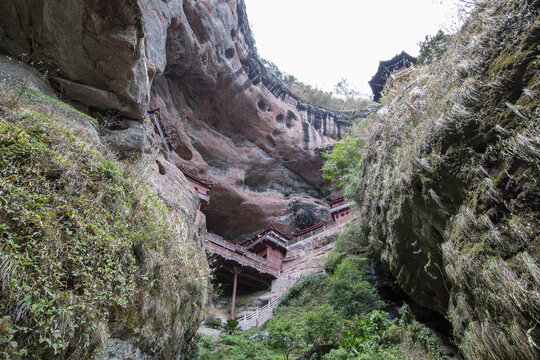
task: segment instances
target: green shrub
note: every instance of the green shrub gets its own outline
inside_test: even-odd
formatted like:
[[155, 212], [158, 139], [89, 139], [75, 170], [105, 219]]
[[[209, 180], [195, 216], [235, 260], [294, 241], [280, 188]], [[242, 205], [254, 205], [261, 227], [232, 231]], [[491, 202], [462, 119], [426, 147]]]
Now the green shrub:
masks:
[[337, 268], [338, 265], [342, 262], [346, 255], [347, 254], [335, 251], [332, 251], [327, 257], [324, 266], [325, 271], [331, 274], [334, 273]]
[[323, 154], [325, 162], [322, 168], [323, 177], [334, 182], [339, 186], [342, 186], [344, 178], [348, 171], [351, 165], [360, 162], [362, 149], [364, 142], [362, 138], [357, 136], [349, 136], [335, 144], [332, 152]]
[[420, 49], [419, 55], [417, 59], [417, 64], [430, 64], [436, 62], [440, 60], [447, 49], [450, 43], [452, 36], [445, 33], [440, 29], [435, 36], [426, 35], [424, 41], [419, 43]]
[[368, 282], [369, 278], [366, 269], [366, 265], [367, 259], [356, 256], [349, 256], [342, 263], [338, 265], [336, 271], [328, 280], [329, 287], [328, 292], [329, 303], [333, 305], [336, 309], [342, 312], [347, 316], [351, 316], [357, 314], [364, 314], [383, 307], [385, 304], [380, 298], [372, 284]]
[[341, 314], [335, 310], [328, 304], [323, 304], [314, 311], [307, 312], [304, 317], [305, 319], [305, 323], [304, 336], [307, 343], [317, 347], [329, 346], [336, 344], [339, 339], [339, 332], [342, 326], [343, 320]]
[[365, 254], [370, 252], [370, 245], [366, 235], [364, 234], [363, 229], [356, 220], [351, 220], [343, 229], [338, 236], [335, 247], [334, 251], [336, 252], [348, 254]]
[[207, 318], [205, 321], [205, 326], [215, 329], [220, 329], [222, 326], [222, 322], [220, 318]]
[[282, 358], [280, 351], [269, 348], [267, 342], [255, 339], [251, 340], [243, 336], [243, 335], [221, 335], [217, 341], [212, 341], [211, 337], [200, 336], [197, 345], [197, 349], [196, 354], [189, 360], [281, 360]]
[[342, 348], [346, 349], [349, 354], [356, 356], [363, 354], [376, 353], [382, 348], [392, 346], [398, 343], [398, 339], [392, 336], [390, 329], [395, 323], [387, 318], [388, 314], [376, 310], [363, 316], [358, 320], [356, 324], [353, 323], [344, 330], [343, 338], [340, 344]]
[[400, 316], [399, 324], [404, 333], [402, 335], [407, 337], [411, 342], [420, 344], [426, 350], [436, 358], [441, 358], [442, 356], [438, 339], [432, 330], [415, 319], [408, 305], [404, 304], [399, 310]]
[[288, 360], [292, 351], [301, 347], [302, 343], [302, 328], [299, 323], [289, 318], [280, 317], [282, 318], [274, 318], [270, 320], [265, 329], [269, 332], [268, 342], [271, 347], [281, 350], [283, 355], [284, 359]]
[[[68, 354], [73, 357], [91, 357], [107, 340], [109, 321], [124, 320], [128, 324], [139, 315], [142, 302], [150, 298], [164, 310], [184, 308], [190, 314], [205, 294], [206, 273], [200, 262], [200, 251], [182, 241], [182, 235], [175, 232], [168, 216], [168, 210], [160, 200], [135, 181], [127, 177], [117, 165], [92, 149], [53, 119], [35, 111], [9, 113], [0, 119], [0, 227], [0, 257], [2, 296], [0, 300], [0, 357], [41, 359], [62, 357]], [[173, 323], [164, 323], [165, 318], [137, 319], [148, 321], [156, 328], [173, 328]], [[180, 306], [182, 292], [194, 300], [187, 306]]]
[[330, 350], [330, 352], [325, 355], [324, 354], [323, 360], [348, 360], [352, 358], [350, 357], [349, 356], [349, 352], [345, 349], [340, 347], [340, 348]]
[[232, 319], [228, 319], [223, 325], [223, 329], [228, 335], [236, 334], [240, 331], [239, 326], [238, 328], [239, 322], [236, 320]]
[[308, 275], [299, 282], [290, 288], [281, 298], [281, 305], [285, 306], [288, 305], [292, 305], [297, 306], [306, 305], [310, 303], [315, 303], [319, 304], [325, 301], [326, 284], [327, 274], [320, 273], [316, 274]]

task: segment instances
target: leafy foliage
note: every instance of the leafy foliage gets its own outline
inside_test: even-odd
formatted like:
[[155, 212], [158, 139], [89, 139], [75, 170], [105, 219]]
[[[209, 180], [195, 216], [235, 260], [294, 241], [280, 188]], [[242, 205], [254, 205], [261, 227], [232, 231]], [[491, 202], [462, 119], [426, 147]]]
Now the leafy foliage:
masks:
[[280, 360], [283, 358], [280, 350], [269, 347], [266, 341], [254, 339], [250, 339], [244, 334], [238, 335], [221, 335], [215, 342], [212, 338], [204, 336], [198, 336], [198, 342], [197, 353], [190, 359], [195, 360]]
[[326, 288], [326, 280], [329, 275], [320, 273], [322, 274], [315, 274], [309, 275], [293, 286], [281, 297], [281, 303], [280, 307], [285, 306], [305, 306], [314, 302], [313, 294], [324, 295]]
[[331, 274], [333, 274], [336, 270], [338, 265], [343, 261], [347, 254], [345, 253], [340, 252], [336, 251], [332, 251], [327, 257], [324, 266], [325, 271]]
[[[77, 137], [60, 122], [38, 111], [0, 108], [0, 279], [2, 290], [0, 301], [0, 358], [54, 359], [69, 356], [86, 358], [94, 356], [109, 336], [109, 321], [119, 324], [146, 320], [137, 318], [142, 303], [146, 301], [151, 312], [150, 298], [159, 303], [163, 313], [170, 311], [180, 316], [179, 305], [183, 300], [177, 295], [182, 293], [194, 301], [185, 307], [186, 312], [193, 313], [206, 292], [206, 271], [201, 262], [201, 253], [196, 248], [182, 242], [183, 235], [175, 230], [176, 220], [170, 219], [165, 205], [142, 185], [128, 176], [112, 161], [104, 157], [95, 147]], [[80, 118], [80, 113], [64, 104], [59, 108], [56, 100], [35, 91], [25, 90], [18, 106], [30, 107], [37, 102], [48, 111], [52, 108], [55, 115]], [[148, 320], [158, 331], [161, 326], [175, 329], [173, 323], [165, 318]]]
[[361, 161], [361, 151], [364, 142], [361, 137], [353, 136], [349, 136], [335, 144], [332, 152], [323, 154], [325, 162], [322, 168], [324, 178], [336, 182], [338, 186], [342, 186], [351, 164], [355, 164]]
[[442, 358], [443, 356], [436, 337], [432, 330], [427, 327], [416, 320], [415, 319], [408, 305], [404, 304], [399, 310], [400, 316], [399, 323], [401, 334], [403, 341], [407, 341], [415, 343], [421, 344], [427, 352], [428, 352], [435, 358]]
[[316, 347], [332, 346], [338, 342], [339, 331], [341, 330], [343, 320], [341, 314], [328, 304], [325, 304], [318, 307], [316, 310], [307, 312], [304, 316], [305, 326], [305, 332], [304, 336], [308, 344], [311, 344]]
[[362, 354], [378, 352], [383, 348], [397, 343], [397, 339], [390, 337], [390, 327], [394, 325], [394, 322], [388, 319], [387, 314], [377, 310], [375, 310], [361, 317], [361, 319], [347, 327], [344, 331], [342, 340], [339, 346], [346, 350], [349, 356], [357, 356]]
[[349, 254], [366, 254], [370, 252], [370, 245], [361, 225], [354, 221], [348, 222], [340, 233], [336, 241], [335, 251], [340, 253]]
[[425, 40], [419, 43], [420, 49], [419, 55], [417, 59], [417, 64], [430, 64], [439, 61], [442, 57], [448, 47], [451, 40], [452, 36], [448, 34], [441, 30], [439, 30], [436, 35], [432, 36], [426, 35]]
[[284, 317], [271, 320], [265, 329], [269, 332], [268, 342], [271, 347], [282, 350], [284, 359], [288, 360], [292, 351], [301, 347], [302, 343], [302, 328], [298, 324], [290, 318], [282, 318]]
[[350, 256], [337, 266], [335, 273], [328, 279], [328, 296], [329, 302], [336, 309], [342, 312], [347, 316], [367, 313], [380, 308], [385, 305], [377, 293], [374, 287], [369, 283], [366, 268], [367, 259], [353, 256]]
[[252, 332], [242, 332], [238, 335], [222, 336], [215, 344], [208, 340], [199, 341], [199, 359], [204, 360], [233, 359], [287, 359], [299, 357], [303, 354], [303, 358], [331, 360], [366, 359], [419, 359], [440, 359], [437, 339], [430, 330], [415, 320], [411, 312], [405, 307], [401, 310], [402, 318], [398, 321], [389, 319], [389, 315], [379, 310], [384, 304], [377, 295], [374, 288], [367, 280], [369, 276], [366, 267], [366, 259], [356, 255], [336, 254], [335, 269], [332, 275], [316, 274], [308, 276], [294, 286], [283, 296], [281, 304], [263, 330], [268, 331], [268, 339], [264, 341], [256, 339], [250, 341], [246, 340]]
[[232, 319], [228, 319], [223, 325], [223, 330], [224, 330], [226, 334], [232, 335], [237, 333], [240, 331], [239, 326], [238, 328], [239, 322], [236, 320]]
[[205, 321], [205, 326], [210, 327], [208, 328], [218, 329], [222, 327], [222, 322], [220, 318], [207, 318]]

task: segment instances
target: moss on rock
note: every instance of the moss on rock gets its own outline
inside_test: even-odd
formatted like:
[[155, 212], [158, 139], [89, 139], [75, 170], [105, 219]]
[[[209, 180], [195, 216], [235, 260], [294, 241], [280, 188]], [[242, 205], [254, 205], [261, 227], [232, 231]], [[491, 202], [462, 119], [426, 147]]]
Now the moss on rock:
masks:
[[362, 161], [348, 169], [348, 196], [357, 202], [360, 213], [359, 226], [371, 241], [376, 252], [396, 277], [399, 284], [416, 302], [438, 311], [449, 318], [461, 348], [468, 359], [535, 359], [540, 357], [540, 265], [539, 261], [540, 215], [540, 78], [540, 22], [538, 1], [480, 1], [449, 49], [439, 63], [417, 69], [411, 81], [391, 90], [383, 109], [364, 126], [365, 145]]
[[[27, 89], [33, 95], [20, 97], [20, 103], [10, 109], [0, 105], [0, 278], [2, 290], [0, 301], [0, 357], [13, 359], [24, 358], [33, 359], [92, 358], [99, 354], [109, 337], [127, 337], [137, 332], [135, 345], [144, 350], [148, 356], [163, 358], [181, 357], [188, 352], [191, 339], [201, 317], [208, 290], [208, 268], [204, 253], [196, 242], [189, 242], [189, 223], [171, 212], [158, 197], [149, 191], [141, 180], [128, 176], [116, 162], [107, 157], [106, 148], [100, 144], [87, 118], [65, 104], [57, 108], [58, 101]], [[43, 108], [53, 113], [54, 118], [41, 112]]]

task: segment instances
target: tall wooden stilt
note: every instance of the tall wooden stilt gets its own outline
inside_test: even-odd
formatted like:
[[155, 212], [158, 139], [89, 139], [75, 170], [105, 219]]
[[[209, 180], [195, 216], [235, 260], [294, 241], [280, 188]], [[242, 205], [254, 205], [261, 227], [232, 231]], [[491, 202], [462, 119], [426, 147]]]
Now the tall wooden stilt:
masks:
[[235, 306], [236, 296], [237, 286], [237, 282], [238, 274], [242, 271], [238, 268], [236, 266], [233, 270], [234, 275], [233, 286], [232, 302], [231, 309], [230, 319], [234, 319], [235, 315]]

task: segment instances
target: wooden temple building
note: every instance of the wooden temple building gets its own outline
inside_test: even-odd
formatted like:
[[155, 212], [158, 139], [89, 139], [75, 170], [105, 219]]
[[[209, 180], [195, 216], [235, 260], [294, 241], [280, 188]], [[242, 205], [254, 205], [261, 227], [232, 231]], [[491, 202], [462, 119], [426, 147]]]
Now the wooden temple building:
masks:
[[386, 61], [380, 61], [379, 66], [377, 72], [368, 83], [372, 90], [374, 97], [374, 101], [378, 101], [383, 94], [383, 90], [388, 80], [392, 75], [394, 73], [412, 66], [416, 63], [416, 58], [411, 56], [404, 51], [401, 52], [401, 53], [395, 56], [391, 59]]
[[335, 199], [327, 201], [331, 208], [330, 212], [331, 212], [332, 219], [336, 222], [341, 222], [347, 220], [351, 217], [352, 213], [351, 209], [350, 204], [346, 203], [345, 199], [342, 196]]
[[237, 289], [239, 284], [252, 289], [266, 289], [272, 281], [280, 276], [283, 260], [286, 254], [288, 242], [292, 238], [277, 229], [274, 225], [270, 224], [267, 228], [251, 238], [247, 239], [240, 244], [234, 244], [215, 234], [207, 233], [204, 238], [204, 246], [219, 269], [217, 276], [222, 283], [229, 283], [232, 279], [232, 304], [230, 317], [234, 319], [235, 306]]
[[[231, 311], [230, 318], [235, 319], [236, 294], [239, 287], [245, 290], [262, 290], [271, 285], [272, 281], [280, 276], [283, 268], [283, 262], [293, 238], [277, 229], [273, 223], [255, 235], [237, 244], [226, 240], [221, 236], [211, 233], [206, 233], [203, 240], [204, 247], [212, 263], [217, 270], [215, 274], [218, 282], [225, 285], [227, 292], [231, 291], [232, 297]], [[336, 223], [348, 220], [352, 213], [350, 205], [346, 203], [343, 197], [329, 201], [332, 217]], [[293, 234], [296, 241], [305, 240], [324, 230], [328, 222], [324, 220], [314, 225]], [[290, 249], [295, 247], [291, 244]]]
[[270, 267], [277, 270], [281, 271], [282, 263], [287, 251], [287, 247], [288, 243], [292, 238], [280, 231], [271, 223], [267, 228], [255, 236], [242, 242], [241, 245], [244, 246], [246, 250], [253, 252], [267, 260]]

